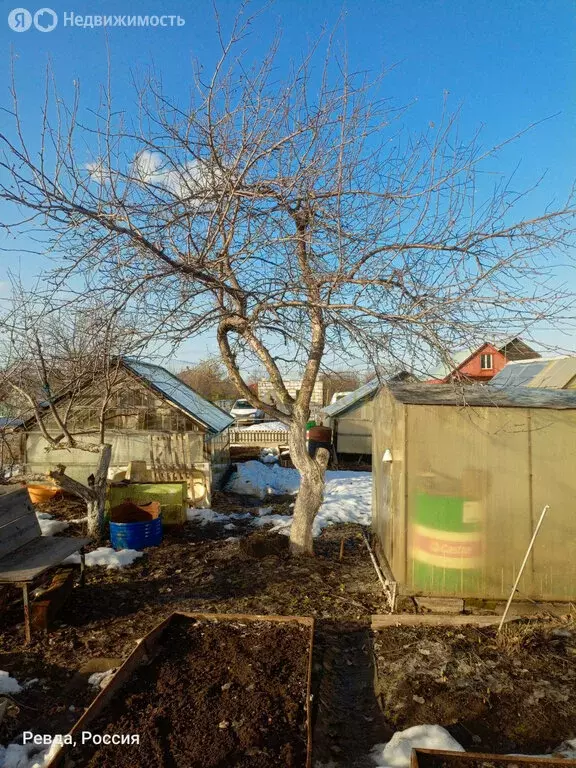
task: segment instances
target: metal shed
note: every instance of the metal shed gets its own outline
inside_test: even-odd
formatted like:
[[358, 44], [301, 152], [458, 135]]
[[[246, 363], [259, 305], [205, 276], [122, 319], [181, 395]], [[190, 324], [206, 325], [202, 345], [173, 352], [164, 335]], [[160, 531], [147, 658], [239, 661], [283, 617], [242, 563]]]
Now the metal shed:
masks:
[[576, 392], [519, 387], [499, 388], [476, 386], [410, 385], [382, 388], [374, 400], [373, 467], [373, 525], [381, 555], [386, 559], [403, 594], [495, 599], [508, 597], [543, 506], [551, 506], [518, 589], [520, 597], [563, 601], [576, 599], [576, 473]]
[[372, 400], [379, 387], [379, 381], [376, 379], [347, 394], [335, 403], [324, 408], [321, 413], [323, 422], [332, 428], [337, 454], [361, 454], [370, 455], [372, 451]]

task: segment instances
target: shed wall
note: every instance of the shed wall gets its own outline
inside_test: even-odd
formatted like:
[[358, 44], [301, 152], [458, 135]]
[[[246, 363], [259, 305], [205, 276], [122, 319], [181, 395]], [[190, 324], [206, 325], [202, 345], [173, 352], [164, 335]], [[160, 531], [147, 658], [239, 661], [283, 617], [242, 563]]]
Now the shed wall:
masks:
[[[574, 512], [576, 444], [576, 411], [565, 410], [421, 405], [402, 406], [387, 393], [381, 393], [375, 402], [373, 525], [383, 550], [403, 591], [412, 594], [507, 599], [543, 505], [551, 506], [518, 589], [521, 598], [568, 600], [576, 598], [576, 566], [572, 543], [576, 538], [576, 516]], [[387, 447], [393, 454], [392, 466], [383, 464], [382, 456]]]
[[[66, 464], [67, 474], [80, 482], [85, 483], [88, 476], [96, 470], [98, 454], [76, 449], [68, 449], [56, 451], [47, 451], [48, 444], [39, 432], [32, 432], [27, 435], [26, 444], [26, 462], [29, 473], [43, 474], [55, 468], [58, 463]], [[107, 439], [112, 443], [112, 455], [110, 469], [110, 476], [125, 469], [130, 461], [146, 461], [150, 470], [150, 434], [158, 441], [163, 441], [165, 433], [134, 432], [118, 433], [107, 432]], [[196, 432], [188, 433], [191, 451], [189, 462], [204, 462], [203, 434]], [[95, 434], [83, 437], [84, 441], [97, 442]]]
[[336, 449], [338, 453], [372, 454], [373, 403], [370, 399], [369, 401], [362, 402], [340, 415], [333, 417], [332, 421], [332, 427], [336, 432]]

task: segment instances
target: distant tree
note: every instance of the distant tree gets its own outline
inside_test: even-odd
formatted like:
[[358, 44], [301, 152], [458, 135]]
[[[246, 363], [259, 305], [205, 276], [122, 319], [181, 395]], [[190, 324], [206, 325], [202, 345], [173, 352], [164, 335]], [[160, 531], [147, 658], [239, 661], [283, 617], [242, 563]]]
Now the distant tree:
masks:
[[238, 398], [238, 389], [230, 378], [226, 369], [219, 357], [211, 357], [181, 371], [177, 376], [197, 392], [210, 401], [233, 399]]
[[[114, 107], [106, 91], [96, 118], [80, 112], [77, 98], [68, 108], [60, 97], [46, 105], [33, 146], [27, 146], [15, 88], [10, 129], [5, 114], [0, 131], [0, 199], [23, 213], [12, 227], [26, 233], [37, 227], [61, 257], [57, 280], [72, 287], [83, 280], [93, 291], [136, 306], [157, 338], [177, 344], [205, 332], [214, 331], [223, 363], [240, 394], [270, 416], [286, 423], [292, 461], [302, 476], [290, 535], [293, 554], [311, 554], [313, 522], [323, 500], [328, 451], [308, 455], [305, 430], [315, 383], [330, 352], [365, 359], [370, 367], [418, 364], [423, 368], [438, 358], [450, 362], [453, 350], [495, 331], [524, 329], [537, 320], [571, 316], [572, 295], [551, 277], [553, 266], [565, 263], [572, 253], [575, 209], [572, 198], [523, 217], [514, 212], [522, 194], [495, 173], [496, 148], [482, 149], [477, 139], [463, 141], [455, 116], [447, 114], [414, 136], [399, 121], [404, 112], [382, 96], [381, 82], [351, 71], [329, 44], [326, 58], [315, 68], [315, 51], [282, 73], [275, 43], [268, 55], [248, 61], [247, 36], [255, 21], [242, 10], [228, 39], [217, 22], [220, 58], [212, 72], [199, 65], [191, 92], [180, 100], [171, 98], [158, 80], [150, 79], [138, 90], [134, 119]], [[273, 385], [278, 408], [261, 401], [244, 374], [257, 363]], [[281, 373], [296, 369], [303, 383], [295, 398], [288, 392]], [[93, 148], [92, 162], [86, 164], [87, 148]]]
[[361, 383], [362, 377], [359, 373], [352, 371], [335, 371], [323, 374], [324, 382], [324, 395], [325, 403], [330, 403], [332, 396], [337, 392], [352, 391], [358, 388]]

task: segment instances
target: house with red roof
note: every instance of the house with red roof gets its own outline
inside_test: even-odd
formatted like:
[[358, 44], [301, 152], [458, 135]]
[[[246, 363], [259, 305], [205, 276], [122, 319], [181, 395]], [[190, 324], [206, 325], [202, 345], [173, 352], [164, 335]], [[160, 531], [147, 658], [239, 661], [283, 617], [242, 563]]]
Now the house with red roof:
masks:
[[445, 364], [436, 369], [427, 383], [446, 383], [457, 381], [468, 383], [486, 383], [502, 370], [508, 362], [538, 358], [541, 355], [518, 337], [514, 337], [503, 341], [494, 340], [485, 342], [477, 348], [472, 350], [468, 349], [457, 353], [452, 356], [453, 366]]

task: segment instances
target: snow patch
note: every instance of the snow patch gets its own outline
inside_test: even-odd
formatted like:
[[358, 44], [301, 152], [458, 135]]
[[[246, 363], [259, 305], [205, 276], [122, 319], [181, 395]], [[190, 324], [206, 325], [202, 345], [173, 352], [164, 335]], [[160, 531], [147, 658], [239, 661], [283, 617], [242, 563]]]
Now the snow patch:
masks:
[[464, 748], [443, 728], [437, 725], [417, 725], [395, 733], [390, 741], [386, 744], [380, 744], [375, 746], [372, 752], [372, 759], [379, 768], [409, 768], [412, 748], [433, 749], [460, 752], [465, 752]]
[[280, 421], [271, 421], [269, 422], [265, 422], [255, 423], [250, 425], [237, 428], [241, 431], [283, 431], [288, 432], [288, 426]]
[[88, 684], [92, 686], [97, 687], [101, 689], [105, 688], [111, 681], [115, 674], [115, 670], [110, 670], [103, 672], [97, 672], [92, 674], [88, 679]]
[[237, 464], [237, 470], [232, 476], [227, 487], [229, 491], [241, 494], [254, 496], [263, 499], [270, 495], [295, 494], [300, 486], [300, 474], [296, 469], [280, 467], [276, 464], [268, 466], [259, 461], [249, 461]]
[[[87, 567], [100, 566], [104, 566], [108, 569], [115, 569], [124, 567], [130, 565], [138, 558], [142, 557], [144, 553], [130, 549], [125, 549], [117, 551], [110, 547], [101, 547], [93, 551], [86, 553], [85, 558]], [[80, 553], [75, 553], [63, 560], [64, 564], [80, 564]]]
[[69, 523], [67, 522], [54, 519], [53, 515], [47, 513], [35, 512], [41, 529], [42, 536], [51, 536], [64, 530], [69, 527]]
[[39, 747], [35, 745], [11, 743], [5, 748], [0, 745], [0, 768], [43, 768], [49, 764], [61, 748], [59, 743], [53, 741], [52, 745], [39, 751]]
[[19, 693], [24, 689], [18, 682], [15, 678], [11, 677], [7, 671], [0, 670], [0, 694], [8, 694]]
[[187, 521], [201, 524], [203, 526], [212, 523], [227, 523], [226, 528], [230, 525], [235, 528], [236, 526], [231, 522], [234, 520], [240, 520], [252, 517], [251, 513], [237, 513], [225, 514], [216, 512], [210, 509], [198, 508], [188, 508], [187, 513]]

